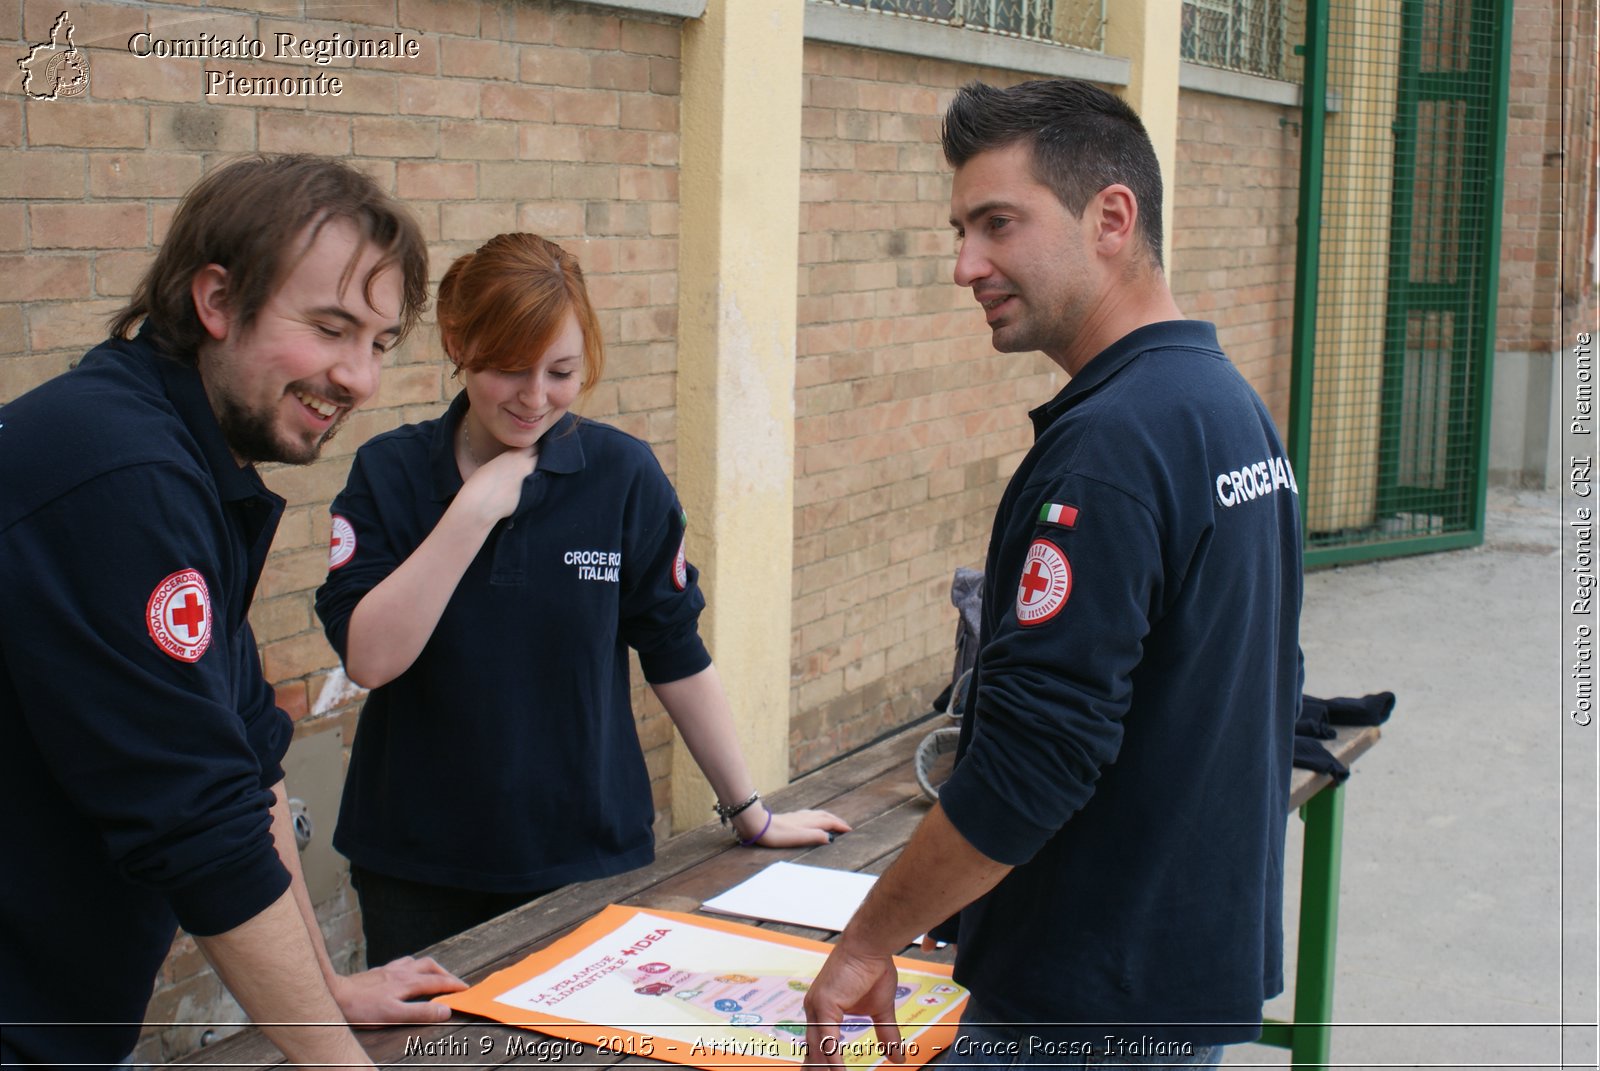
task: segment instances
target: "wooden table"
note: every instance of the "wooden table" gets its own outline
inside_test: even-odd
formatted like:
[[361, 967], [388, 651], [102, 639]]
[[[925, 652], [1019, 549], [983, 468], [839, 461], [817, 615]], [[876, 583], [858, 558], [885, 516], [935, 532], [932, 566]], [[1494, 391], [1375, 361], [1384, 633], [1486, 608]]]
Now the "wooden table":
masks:
[[[892, 862], [928, 809], [911, 765], [915, 749], [933, 723], [923, 722], [807, 776], [769, 797], [774, 809], [827, 808], [849, 822], [855, 831], [824, 847], [785, 850], [741, 849], [714, 822], [664, 842], [651, 866], [608, 879], [571, 886], [438, 945], [429, 951], [444, 965], [471, 983], [508, 966], [574, 929], [608, 903], [688, 912], [776, 861], [787, 859], [838, 869], [880, 873]], [[1295, 1010], [1297, 1024], [1268, 1024], [1262, 1041], [1291, 1049], [1296, 1066], [1326, 1062], [1331, 1007], [1343, 791], [1325, 776], [1295, 770], [1290, 806], [1303, 809], [1306, 843]], [[530, 1063], [529, 1047], [540, 1035], [459, 1014], [447, 1024], [357, 1032], [377, 1065], [473, 1064]], [[283, 1063], [281, 1054], [255, 1030], [246, 1030], [193, 1056], [190, 1063], [266, 1067]], [[1378, 739], [1377, 729], [1343, 730], [1329, 748], [1348, 765]], [[564, 1060], [585, 1065], [658, 1062], [587, 1048]], [[779, 924], [763, 924], [778, 931], [828, 941], [833, 933]], [[908, 950], [911, 957], [949, 962], [951, 949], [931, 953]]]
[[[1322, 774], [1296, 769], [1291, 782], [1290, 810], [1298, 809], [1305, 826], [1304, 833], [1297, 964], [1294, 985], [1294, 1021], [1266, 1021], [1260, 1043], [1290, 1049], [1292, 1068], [1317, 1067], [1327, 1064], [1330, 1046], [1345, 786]], [[1329, 751], [1348, 767], [1378, 741], [1381, 732], [1375, 727], [1340, 727], [1337, 738], [1326, 742]]]

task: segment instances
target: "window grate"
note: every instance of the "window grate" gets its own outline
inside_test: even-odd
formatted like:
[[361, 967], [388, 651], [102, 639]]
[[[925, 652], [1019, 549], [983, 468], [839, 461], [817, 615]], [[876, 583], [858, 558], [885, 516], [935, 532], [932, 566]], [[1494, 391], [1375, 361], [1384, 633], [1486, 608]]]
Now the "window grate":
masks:
[[809, 0], [813, 3], [822, 3], [1046, 43], [1064, 45], [1096, 51], [1103, 51], [1104, 0]]
[[1298, 83], [1301, 79], [1300, 62], [1289, 43], [1303, 38], [1305, 0], [1184, 0], [1180, 38], [1181, 58], [1200, 64]]

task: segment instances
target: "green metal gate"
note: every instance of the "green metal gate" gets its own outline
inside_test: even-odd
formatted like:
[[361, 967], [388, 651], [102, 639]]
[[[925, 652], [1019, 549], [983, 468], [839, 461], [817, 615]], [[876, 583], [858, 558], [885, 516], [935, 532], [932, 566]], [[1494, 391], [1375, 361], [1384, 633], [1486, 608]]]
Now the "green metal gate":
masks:
[[1474, 545], [1482, 542], [1510, 45], [1511, 0], [1312, 0], [1308, 6], [1290, 450], [1301, 483], [1308, 566]]

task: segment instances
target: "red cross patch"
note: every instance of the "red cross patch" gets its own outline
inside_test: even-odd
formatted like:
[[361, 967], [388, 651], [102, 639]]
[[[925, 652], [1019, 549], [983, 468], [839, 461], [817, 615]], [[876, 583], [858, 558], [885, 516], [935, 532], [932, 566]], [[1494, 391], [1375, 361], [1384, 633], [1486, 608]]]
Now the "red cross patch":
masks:
[[169, 575], [155, 588], [147, 604], [147, 628], [152, 638], [161, 649], [174, 659], [189, 663], [197, 662], [208, 648], [212, 630], [212, 613], [208, 590], [204, 578], [195, 569], [183, 569]]
[[1041, 624], [1056, 616], [1069, 599], [1072, 583], [1072, 572], [1066, 557], [1059, 547], [1048, 540], [1040, 538], [1033, 541], [1024, 562], [1016, 600], [1016, 616], [1020, 626], [1029, 627]]
[[680, 539], [680, 545], [676, 554], [673, 566], [673, 583], [676, 590], [682, 592], [687, 588], [688, 579], [685, 544], [686, 536]]
[[329, 570], [335, 570], [352, 560], [356, 550], [356, 536], [352, 525], [347, 519], [339, 515], [333, 514], [330, 536], [330, 547]]

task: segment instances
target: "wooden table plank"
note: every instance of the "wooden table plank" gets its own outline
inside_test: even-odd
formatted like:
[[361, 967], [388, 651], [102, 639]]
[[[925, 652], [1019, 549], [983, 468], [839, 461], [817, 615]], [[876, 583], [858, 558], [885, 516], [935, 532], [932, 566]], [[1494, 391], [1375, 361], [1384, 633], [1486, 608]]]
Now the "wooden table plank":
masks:
[[[808, 849], [740, 849], [716, 822], [709, 823], [661, 843], [651, 866], [605, 879], [575, 884], [439, 944], [426, 951], [471, 983], [516, 962], [575, 928], [606, 904], [647, 900], [651, 890], [696, 867], [720, 865], [741, 869], [754, 859], [750, 874], [769, 862], [809, 855]], [[909, 766], [927, 726], [919, 724], [815, 771], [767, 797], [768, 804], [776, 810], [829, 809], [853, 824], [864, 824], [917, 789]], [[418, 1045], [473, 1033], [484, 1022], [460, 1020], [440, 1025], [357, 1031], [362, 1043], [380, 1064], [400, 1062], [408, 1037], [416, 1036]], [[281, 1052], [253, 1028], [201, 1050], [186, 1060], [194, 1064], [270, 1067], [283, 1063]], [[737, 857], [732, 863], [719, 863], [723, 856]]]
[[[1336, 738], [1322, 742], [1335, 759], [1349, 767], [1362, 755], [1376, 744], [1381, 735], [1378, 727], [1338, 726]], [[1292, 773], [1289, 811], [1298, 809], [1324, 788], [1333, 783], [1331, 776], [1297, 768]]]
[[[695, 913], [706, 900], [782, 859], [869, 874], [887, 870], [930, 807], [916, 782], [912, 763], [917, 746], [931, 729], [946, 726], [942, 721], [925, 721], [796, 781], [767, 799], [776, 810], [824, 808], [836, 812], [854, 828], [828, 845], [783, 850], [743, 849], [734, 844], [725, 829], [712, 822], [662, 843], [651, 866], [609, 878], [573, 885], [448, 940], [427, 951], [471, 983], [518, 962], [572, 930], [610, 903]], [[554, 1038], [459, 1014], [446, 1024], [358, 1031], [358, 1037], [379, 1065], [499, 1064], [529, 1061], [537, 1043]], [[196, 1054], [189, 1063], [266, 1067], [282, 1064], [282, 1055], [258, 1031], [248, 1030]], [[1333, 755], [1349, 766], [1378, 740], [1377, 728], [1345, 728], [1326, 744]], [[1332, 782], [1327, 776], [1296, 769], [1291, 782], [1291, 810]], [[647, 1064], [658, 1066], [660, 1062], [587, 1048], [569, 1061], [591, 1066]], [[832, 939], [832, 932], [780, 924], [751, 922], [777, 932], [823, 940]], [[949, 963], [953, 948], [929, 953], [908, 949], [910, 957]]]

